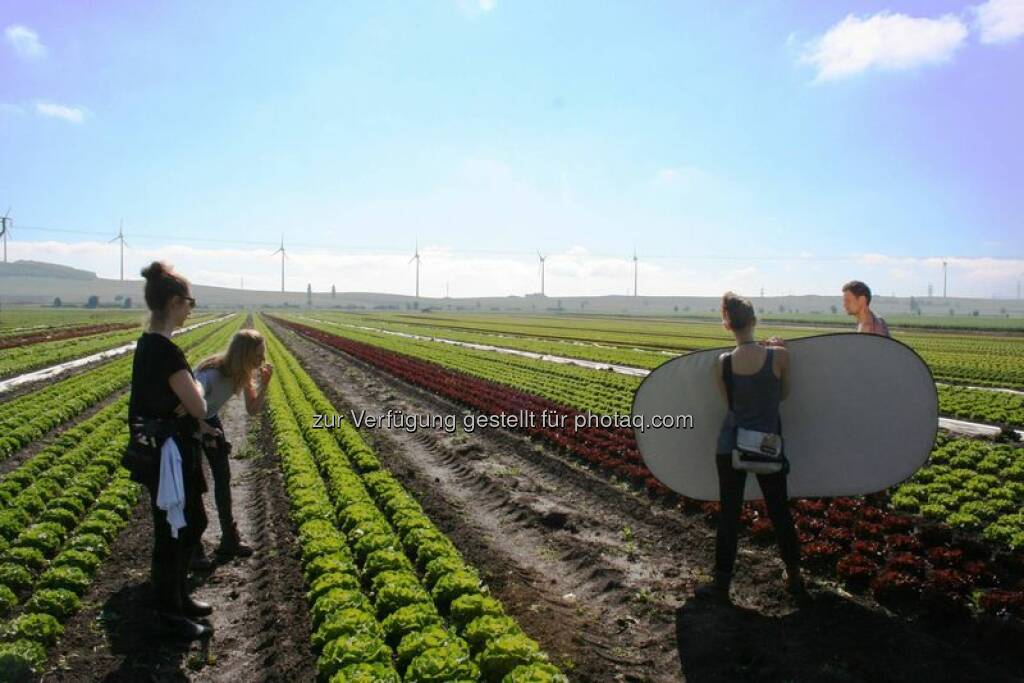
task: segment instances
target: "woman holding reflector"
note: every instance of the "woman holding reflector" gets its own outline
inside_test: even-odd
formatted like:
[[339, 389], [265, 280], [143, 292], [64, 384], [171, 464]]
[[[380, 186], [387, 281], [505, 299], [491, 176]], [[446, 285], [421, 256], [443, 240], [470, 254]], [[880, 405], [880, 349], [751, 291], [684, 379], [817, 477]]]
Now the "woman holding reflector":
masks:
[[788, 591], [801, 600], [808, 596], [799, 570], [799, 544], [788, 504], [787, 483], [788, 463], [785, 459], [781, 436], [780, 403], [789, 393], [790, 354], [780, 345], [758, 345], [754, 340], [754, 329], [757, 322], [752, 303], [728, 291], [722, 301], [723, 325], [734, 334], [737, 345], [735, 349], [720, 355], [714, 367], [714, 380], [730, 408], [719, 434], [716, 457], [721, 508], [717, 523], [714, 579], [697, 587], [695, 594], [727, 601], [736, 556], [740, 515], [748, 471], [755, 472], [775, 531], [781, 556], [786, 566]]

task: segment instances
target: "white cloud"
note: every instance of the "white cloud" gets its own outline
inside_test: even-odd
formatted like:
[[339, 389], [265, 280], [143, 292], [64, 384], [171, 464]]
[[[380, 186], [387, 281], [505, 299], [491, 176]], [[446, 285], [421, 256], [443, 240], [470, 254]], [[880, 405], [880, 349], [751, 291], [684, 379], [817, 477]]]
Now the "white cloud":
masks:
[[953, 15], [945, 15], [936, 19], [912, 17], [902, 14], [895, 14], [885, 11], [863, 19], [851, 14], [828, 30], [824, 35], [806, 45], [800, 61], [817, 69], [816, 81], [834, 80], [852, 76], [871, 69], [898, 70], [947, 61], [964, 42], [968, 32], [963, 22]]
[[475, 16], [482, 13], [488, 13], [494, 10], [498, 0], [458, 0], [458, 5], [462, 12], [469, 16]]
[[75, 124], [82, 124], [88, 112], [84, 107], [76, 106], [69, 106], [46, 102], [40, 102], [36, 104], [36, 111], [39, 115], [49, 117], [62, 119]]
[[[1010, 287], [1024, 272], [1024, 260], [979, 257], [896, 257], [874, 253], [859, 255], [854, 261], [869, 269], [878, 268], [894, 281], [907, 281], [915, 278], [920, 282], [941, 283], [943, 260], [948, 264], [948, 272], [951, 283], [956, 282], [959, 290], [956, 296], [988, 296], [994, 290], [1010, 291]], [[963, 286], [964, 282], [969, 285], [966, 293]]]
[[985, 44], [1004, 43], [1024, 35], [1024, 0], [990, 0], [972, 8], [975, 15], [975, 25], [980, 34], [980, 41]]
[[46, 56], [47, 48], [40, 41], [37, 33], [24, 25], [10, 25], [4, 30], [5, 38], [19, 57], [28, 60], [40, 59]]

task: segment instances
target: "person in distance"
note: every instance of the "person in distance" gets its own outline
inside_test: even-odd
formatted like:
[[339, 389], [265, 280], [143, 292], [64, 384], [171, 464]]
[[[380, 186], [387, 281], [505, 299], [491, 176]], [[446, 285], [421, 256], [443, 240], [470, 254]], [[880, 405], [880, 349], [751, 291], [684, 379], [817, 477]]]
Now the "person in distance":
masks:
[[199, 459], [199, 421], [206, 413], [206, 404], [185, 355], [172, 339], [172, 332], [184, 324], [196, 302], [191, 295], [189, 282], [164, 262], [154, 261], [140, 272], [145, 279], [144, 296], [151, 313], [148, 328], [139, 338], [134, 353], [128, 413], [132, 444], [127, 454], [136, 458], [126, 462], [133, 479], [144, 484], [150, 495], [154, 533], [151, 574], [157, 610], [165, 627], [174, 635], [192, 639], [209, 637], [213, 628], [193, 620], [212, 613], [211, 605], [190, 598], [186, 580], [190, 557], [207, 524], [202, 498], [206, 488]]
[[[242, 542], [233, 516], [230, 485], [230, 459], [231, 445], [224, 436], [222, 423], [218, 414], [222, 406], [232, 397], [242, 392], [248, 415], [259, 415], [272, 372], [272, 366], [265, 362], [266, 354], [265, 343], [261, 334], [252, 328], [235, 333], [225, 352], [208, 357], [197, 365], [196, 378], [203, 387], [206, 404], [205, 419], [201, 426], [203, 433], [203, 448], [214, 479], [214, 495], [221, 527], [221, 541], [216, 553], [220, 559], [252, 556], [253, 549]], [[193, 560], [193, 567], [202, 569], [206, 563], [200, 542]]]
[[[721, 429], [715, 456], [719, 482], [720, 511], [717, 523], [713, 580], [696, 586], [695, 595], [727, 602], [737, 550], [739, 522], [744, 496], [747, 471], [733, 468], [732, 452], [736, 445], [736, 427], [781, 435], [780, 402], [789, 395], [790, 358], [786, 349], [768, 342], [763, 346], [754, 341], [754, 330], [757, 322], [752, 303], [728, 291], [723, 297], [721, 308], [723, 324], [734, 336], [737, 344], [735, 349], [720, 355], [714, 367], [715, 381], [722, 396], [728, 400], [726, 364], [731, 366], [732, 406]], [[787, 590], [801, 602], [808, 598], [799, 565], [799, 543], [788, 503], [786, 475], [784, 471], [770, 474], [756, 474], [775, 532], [779, 550], [786, 567]]]
[[857, 333], [871, 333], [891, 337], [887, 324], [883, 318], [876, 316], [870, 308], [870, 304], [872, 296], [870, 288], [864, 282], [853, 280], [844, 285], [842, 289], [843, 295], [843, 307], [848, 314], [856, 317], [858, 322]]

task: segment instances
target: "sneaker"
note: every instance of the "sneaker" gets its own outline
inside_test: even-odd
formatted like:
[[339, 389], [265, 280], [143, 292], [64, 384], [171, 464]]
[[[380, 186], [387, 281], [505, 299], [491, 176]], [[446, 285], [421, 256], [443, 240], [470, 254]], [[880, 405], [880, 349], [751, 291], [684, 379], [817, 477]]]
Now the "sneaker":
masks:
[[182, 604], [183, 611], [186, 616], [191, 618], [209, 616], [213, 611], [212, 605], [206, 602], [194, 599], [189, 596], [184, 596], [182, 600]]

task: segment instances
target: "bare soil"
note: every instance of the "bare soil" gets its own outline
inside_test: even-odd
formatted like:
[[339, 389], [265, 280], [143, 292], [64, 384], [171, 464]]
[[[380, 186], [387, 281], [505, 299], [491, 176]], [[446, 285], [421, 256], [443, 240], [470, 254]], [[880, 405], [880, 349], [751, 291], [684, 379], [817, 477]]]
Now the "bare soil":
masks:
[[[707, 578], [714, 550], [714, 529], [702, 518], [653, 500], [627, 485], [584, 466], [552, 445], [506, 430], [446, 431], [442, 428], [415, 430], [362, 429], [364, 438], [483, 576], [509, 610], [574, 681], [705, 681], [778, 680], [811, 681], [1024, 680], [1024, 656], [1004, 629], [978, 623], [911, 621], [893, 614], [867, 597], [850, 595], [822, 576], [810, 580], [814, 603], [799, 610], [782, 588], [782, 565], [774, 548], [757, 547], [744, 537], [741, 541], [730, 606], [691, 598], [693, 583]], [[456, 415], [458, 425], [466, 408], [395, 378], [340, 351], [322, 346], [271, 324], [347, 420], [350, 408], [381, 416], [390, 408], [411, 415]]]

